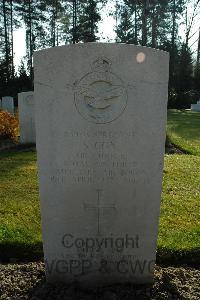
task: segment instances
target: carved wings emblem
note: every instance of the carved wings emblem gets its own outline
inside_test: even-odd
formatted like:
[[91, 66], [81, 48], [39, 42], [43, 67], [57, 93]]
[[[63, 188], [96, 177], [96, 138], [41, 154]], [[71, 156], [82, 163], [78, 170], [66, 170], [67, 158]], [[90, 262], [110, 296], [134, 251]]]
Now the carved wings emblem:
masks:
[[102, 91], [96, 90], [92, 88], [88, 88], [81, 93], [84, 96], [85, 104], [91, 108], [100, 109], [105, 109], [112, 105], [121, 94], [121, 87], [114, 87], [110, 88], [105, 89], [107, 90]]

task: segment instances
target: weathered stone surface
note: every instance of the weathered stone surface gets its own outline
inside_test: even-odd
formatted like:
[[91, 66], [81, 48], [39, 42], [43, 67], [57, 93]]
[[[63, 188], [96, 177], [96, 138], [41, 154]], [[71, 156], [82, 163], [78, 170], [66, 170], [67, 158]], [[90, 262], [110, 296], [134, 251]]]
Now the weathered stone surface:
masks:
[[35, 82], [37, 149], [38, 157], [43, 237], [47, 279], [51, 281], [79, 282], [84, 285], [105, 285], [118, 282], [131, 282], [144, 283], [151, 282], [155, 258], [159, 216], [165, 135], [168, 77], [168, 54], [157, 50], [132, 45], [91, 43], [66, 46], [36, 52], [34, 58]]

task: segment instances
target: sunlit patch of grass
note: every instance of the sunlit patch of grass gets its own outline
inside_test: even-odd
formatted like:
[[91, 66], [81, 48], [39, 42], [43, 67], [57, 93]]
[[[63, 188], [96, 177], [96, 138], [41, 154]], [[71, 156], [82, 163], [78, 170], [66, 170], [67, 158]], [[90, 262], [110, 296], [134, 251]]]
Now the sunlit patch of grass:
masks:
[[186, 111], [170, 110], [168, 111], [167, 134], [171, 142], [176, 145], [194, 155], [200, 155], [200, 112]]
[[36, 153], [31, 151], [27, 152], [15, 152], [13, 151], [2, 154], [0, 158], [0, 191], [1, 189], [0, 198], [0, 243], [22, 243], [33, 244], [41, 240], [40, 215], [39, 211], [38, 188], [36, 162]]
[[167, 155], [165, 158], [165, 168], [163, 184], [163, 188], [160, 221], [158, 246], [164, 248], [175, 250], [180, 250], [196, 248], [200, 247], [200, 205], [199, 201], [200, 197], [200, 174], [199, 170], [200, 162], [200, 157], [189, 155]]

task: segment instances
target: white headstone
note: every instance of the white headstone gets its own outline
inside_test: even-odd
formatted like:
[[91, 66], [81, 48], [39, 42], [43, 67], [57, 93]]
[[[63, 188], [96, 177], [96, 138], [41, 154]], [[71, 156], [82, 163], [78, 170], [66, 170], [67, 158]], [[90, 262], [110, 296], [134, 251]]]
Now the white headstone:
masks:
[[19, 111], [20, 131], [20, 142], [23, 143], [35, 143], [36, 141], [35, 128], [35, 105], [33, 93], [32, 91], [28, 92], [23, 92], [18, 94], [18, 103]]
[[2, 96], [1, 106], [2, 110], [7, 111], [10, 113], [14, 114], [14, 101], [13, 97], [7, 96], [3, 97]]
[[38, 158], [43, 236], [43, 240], [47, 279], [51, 281], [78, 282], [84, 285], [105, 285], [120, 282], [148, 283], [152, 281], [157, 239], [162, 179], [168, 87], [168, 53], [134, 45], [89, 43], [58, 47], [37, 52], [34, 57], [36, 113], [36, 138]]
[[194, 111], [200, 111], [200, 103], [198, 104], [199, 103], [195, 104], [191, 104], [191, 110]]
[[200, 111], [200, 100], [198, 100], [196, 104], [191, 104], [191, 110], [194, 111]]

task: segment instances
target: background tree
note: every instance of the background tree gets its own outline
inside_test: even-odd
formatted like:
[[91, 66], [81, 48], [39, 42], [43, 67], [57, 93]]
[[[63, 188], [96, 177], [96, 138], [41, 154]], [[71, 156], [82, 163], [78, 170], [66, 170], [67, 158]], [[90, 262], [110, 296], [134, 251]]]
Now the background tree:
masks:
[[17, 3], [18, 4], [16, 9], [18, 13], [18, 16], [21, 22], [25, 23], [26, 33], [26, 48], [28, 67], [31, 79], [33, 79], [33, 64], [32, 59], [33, 55], [33, 51], [46, 46], [46, 40], [45, 27], [47, 19], [45, 15], [46, 7], [46, 1], [42, 0], [24, 0], [23, 2], [18, 0]]
[[[127, 43], [133, 43], [137, 44], [137, 28], [134, 28], [133, 19], [133, 17], [132, 16], [135, 11], [136, 7], [135, 3], [133, 8], [132, 3], [129, 4], [127, 1], [120, 5], [118, 3], [117, 7], [117, 11], [116, 14], [119, 21], [119, 25], [118, 23], [116, 27], [117, 40], [118, 42]], [[136, 18], [136, 16], [134, 13], [134, 17]]]
[[[125, 43], [133, 43], [160, 49], [170, 52], [170, 69], [169, 92], [169, 107], [189, 106], [191, 100], [188, 96], [188, 91], [191, 91], [194, 87], [194, 70], [192, 54], [189, 45], [189, 43], [194, 22], [197, 14], [199, 1], [197, 0], [193, 3], [193, 10], [188, 23], [184, 20], [186, 28], [186, 35], [185, 40], [181, 40], [178, 35], [178, 28], [180, 25], [182, 17], [187, 10], [187, 5], [193, 1], [185, 0], [134, 0], [124, 0], [120, 2], [117, 18], [118, 22], [116, 27], [117, 41]], [[198, 69], [196, 66], [197, 72], [198, 74]]]
[[87, 1], [79, 0], [80, 1], [74, 0], [73, 3], [73, 25], [71, 29], [72, 37], [72, 41], [73, 43], [82, 42], [93, 42], [97, 40], [98, 39], [97, 35], [98, 29], [98, 23], [101, 19], [100, 12], [100, 8], [99, 4], [103, 1], [85, 0]]
[[199, 99], [200, 97], [200, 27], [199, 29], [199, 36], [198, 40], [197, 55], [197, 60], [196, 62], [194, 76], [195, 74], [194, 78], [194, 82], [195, 88], [198, 92], [199, 90]]
[[13, 32], [14, 28], [17, 28], [18, 24], [17, 19], [16, 19], [14, 14], [13, 13], [15, 2], [12, 0], [3, 0], [0, 4], [0, 34], [1, 38], [0, 45], [0, 58], [1, 64], [6, 73], [6, 82], [8, 83], [10, 79], [14, 78], [14, 63], [13, 58], [14, 60], [13, 39]]
[[[200, 57], [200, 41], [195, 41], [193, 46], [191, 41], [194, 34], [194, 24], [200, 22], [198, 18], [198, 13], [200, 13], [200, 0], [95, 0], [2, 0], [0, 3], [0, 97], [6, 93], [15, 95], [23, 89], [23, 91], [33, 88], [30, 83], [33, 82], [33, 67], [32, 58], [34, 50], [57, 46], [61, 44], [65, 44], [83, 42], [93, 42], [99, 39], [98, 31], [99, 23], [102, 17], [102, 10], [107, 3], [113, 3], [111, 13], [114, 17], [116, 21], [116, 42], [130, 43], [142, 45], [164, 50], [170, 52], [169, 107], [179, 107], [189, 105], [187, 95], [195, 89], [200, 90], [199, 84], [200, 78]], [[15, 74], [13, 40], [13, 31], [19, 27], [25, 27], [26, 37], [26, 55], [19, 69], [18, 74]], [[181, 22], [185, 25], [185, 37], [180, 38], [178, 33]], [[187, 6], [192, 7], [192, 12], [189, 16]], [[194, 46], [198, 45], [198, 51], [194, 50]]]

